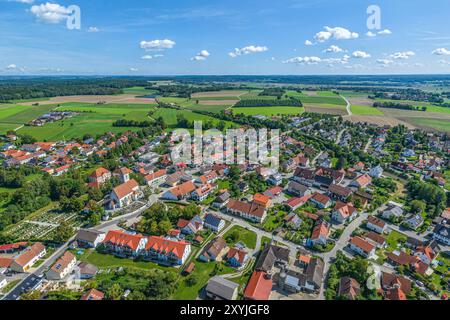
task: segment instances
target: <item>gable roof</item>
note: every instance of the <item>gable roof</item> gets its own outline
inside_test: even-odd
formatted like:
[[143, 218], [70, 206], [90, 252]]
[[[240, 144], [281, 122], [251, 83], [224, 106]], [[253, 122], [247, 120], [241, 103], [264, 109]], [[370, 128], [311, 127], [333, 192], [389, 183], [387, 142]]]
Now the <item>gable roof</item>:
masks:
[[96, 178], [96, 179], [101, 177], [106, 174], [110, 173], [110, 171], [102, 167], [98, 168], [90, 175], [90, 177], [95, 178]]
[[328, 191], [336, 195], [341, 196], [346, 198], [352, 194], [353, 192], [352, 190], [346, 187], [341, 186], [336, 184], [331, 184], [328, 189]]
[[22, 253], [14, 259], [14, 262], [19, 265], [23, 267], [27, 265], [28, 263], [45, 250], [45, 246], [41, 243], [36, 243], [32, 245], [32, 246], [28, 248]]
[[167, 174], [167, 170], [166, 169], [162, 169], [147, 175], [143, 178], [148, 182], [150, 182], [158, 178], [165, 176]]
[[368, 222], [378, 227], [383, 228], [386, 226], [386, 223], [382, 220], [374, 216], [369, 216], [367, 219]]
[[368, 253], [372, 252], [375, 248], [375, 246], [370, 243], [362, 238], [358, 236], [356, 236], [351, 239], [350, 243], [357, 247], [361, 249], [366, 253]]
[[227, 205], [227, 209], [255, 216], [261, 218], [264, 216], [265, 211], [265, 207], [259, 204], [255, 203], [248, 203], [233, 199], [230, 199]]
[[82, 296], [81, 300], [103, 300], [104, 298], [104, 293], [96, 289], [90, 289], [87, 293]]
[[135, 189], [139, 187], [138, 183], [133, 179], [130, 180], [114, 188], [113, 191], [119, 199], [121, 199], [133, 193]]
[[75, 258], [75, 257], [71, 252], [67, 251], [66, 251], [63, 256], [62, 255], [50, 269], [56, 273], [62, 273], [69, 265]]
[[312, 240], [319, 239], [320, 237], [324, 237], [327, 238], [329, 233], [330, 227], [329, 223], [323, 220], [317, 224], [316, 225], [313, 230], [311, 237]]
[[196, 187], [192, 181], [188, 181], [184, 183], [171, 189], [170, 188], [170, 192], [175, 196], [178, 197], [182, 197], [192, 192], [196, 189]]
[[227, 259], [231, 259], [234, 258], [241, 264], [243, 264], [248, 253], [246, 251], [236, 248], [232, 248], [228, 251], [227, 255]]
[[214, 276], [209, 280], [207, 285], [206, 287], [206, 291], [210, 293], [223, 299], [229, 300], [233, 299], [235, 293], [239, 286], [239, 284], [233, 282], [222, 277], [218, 276]]
[[107, 234], [103, 242], [104, 243], [108, 243], [108, 242], [116, 246], [122, 246], [127, 247], [135, 251], [138, 249], [139, 244], [144, 237], [141, 235], [136, 235], [128, 234], [120, 230], [112, 230], [107, 233]]
[[167, 255], [167, 254], [171, 254], [175, 255], [178, 259], [182, 259], [184, 255], [186, 248], [189, 244], [183, 241], [175, 241], [167, 239], [160, 237], [152, 236], [147, 238], [148, 240], [145, 248], [148, 252], [148, 250], [153, 250], [160, 253]]
[[254, 271], [250, 280], [245, 290], [244, 295], [245, 299], [258, 300], [269, 300], [270, 294], [271, 293], [273, 284], [271, 279], [267, 275], [265, 272], [259, 271]]
[[356, 208], [350, 203], [346, 203], [338, 201], [335, 206], [334, 209], [335, 211], [339, 212], [342, 217], [347, 218], [353, 214], [356, 210]]

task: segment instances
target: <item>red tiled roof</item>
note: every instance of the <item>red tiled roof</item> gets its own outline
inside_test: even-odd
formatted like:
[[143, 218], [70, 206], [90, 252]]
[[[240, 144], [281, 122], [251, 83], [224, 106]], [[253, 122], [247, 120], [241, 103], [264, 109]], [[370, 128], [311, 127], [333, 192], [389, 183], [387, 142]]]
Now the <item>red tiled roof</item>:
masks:
[[264, 206], [266, 206], [268, 205], [270, 201], [270, 197], [264, 195], [259, 193], [258, 193], [254, 195], [253, 200], [254, 203], [260, 204]]
[[9, 267], [11, 264], [13, 260], [12, 258], [6, 258], [0, 257], [0, 268], [9, 268]]
[[268, 278], [266, 273], [261, 271], [254, 271], [250, 280], [245, 290], [244, 294], [244, 298], [252, 300], [269, 300], [270, 294], [271, 293], [273, 284], [271, 279]]
[[96, 289], [90, 289], [86, 294], [82, 296], [81, 300], [86, 300], [84, 301], [91, 300], [103, 300], [104, 298], [104, 293]]
[[13, 260], [17, 263], [17, 264], [23, 267], [27, 265], [28, 263], [42, 252], [45, 250], [45, 246], [41, 243], [35, 243], [25, 251]]
[[134, 192], [133, 188], [134, 189], [135, 189], [139, 187], [138, 183], [133, 179], [130, 180], [114, 188], [113, 191], [117, 196], [120, 200], [121, 199], [130, 194]]
[[16, 250], [21, 248], [22, 247], [26, 247], [28, 243], [26, 242], [20, 242], [11, 244], [0, 245], [0, 249], [1, 251]]
[[136, 251], [140, 242], [144, 237], [141, 235], [135, 235], [127, 234], [122, 231], [118, 230], [112, 230], [107, 233], [107, 234], [103, 242], [104, 243], [108, 243], [108, 242], [116, 246], [123, 246], [128, 247], [133, 250]]
[[193, 182], [192, 181], [188, 181], [184, 183], [171, 189], [170, 190], [171, 193], [178, 197], [181, 197], [186, 195], [194, 191], [196, 188]]
[[240, 212], [251, 215], [261, 218], [264, 216], [265, 211], [265, 207], [256, 203], [248, 203], [233, 199], [230, 199], [227, 205], [227, 208], [234, 211]]
[[369, 253], [374, 250], [375, 246], [358, 236], [356, 236], [352, 238], [350, 242], [355, 246], [361, 249], [366, 253]]
[[332, 200], [327, 196], [323, 194], [319, 193], [316, 192], [311, 198], [318, 202], [325, 205], [326, 204], [330, 201]]
[[371, 183], [372, 179], [368, 174], [364, 174], [355, 179], [355, 182], [359, 183], [357, 184], [364, 187]]
[[366, 219], [369, 220], [367, 221], [374, 225], [379, 226], [377, 227], [384, 228], [386, 224], [386, 223], [380, 219], [374, 216], [370, 216]]
[[339, 202], [341, 201], [337, 202], [334, 208], [334, 210], [338, 211], [341, 215], [342, 217], [346, 218], [352, 215], [356, 210], [356, 208], [350, 203]]
[[182, 259], [186, 248], [189, 244], [183, 241], [175, 241], [166, 239], [162, 237], [150, 236], [152, 237], [148, 237], [148, 241], [145, 248], [147, 250], [151, 249], [157, 252], [164, 254], [172, 253], [173, 254], [180, 259]]
[[232, 248], [228, 251], [227, 256], [227, 260], [233, 258], [235, 258], [240, 264], [244, 263], [244, 260], [247, 255], [247, 252], [243, 250], [241, 250], [237, 248]]
[[110, 171], [102, 167], [98, 168], [90, 175], [93, 178], [99, 178], [106, 174], [110, 173]]
[[157, 171], [144, 177], [147, 182], [152, 181], [163, 176], [167, 174], [167, 170], [166, 169], [162, 169], [162, 170]]
[[63, 256], [58, 259], [56, 263], [52, 266], [51, 270], [52, 270], [57, 273], [60, 273], [64, 271], [67, 267], [75, 258], [75, 257], [71, 252], [67, 251], [66, 251]]
[[322, 221], [314, 227], [311, 238], [313, 240], [317, 239], [322, 236], [324, 237], [328, 237], [329, 231], [329, 225], [326, 221]]

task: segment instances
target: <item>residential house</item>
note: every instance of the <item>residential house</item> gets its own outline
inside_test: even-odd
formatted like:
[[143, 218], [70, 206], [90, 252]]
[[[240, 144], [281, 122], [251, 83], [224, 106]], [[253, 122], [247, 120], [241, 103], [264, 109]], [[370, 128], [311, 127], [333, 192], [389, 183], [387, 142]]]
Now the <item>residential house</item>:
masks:
[[200, 216], [196, 215], [189, 221], [182, 219], [178, 220], [177, 226], [181, 231], [182, 233], [187, 235], [191, 235], [195, 234], [203, 229], [203, 221], [200, 217]]
[[275, 245], [270, 244], [266, 244], [257, 261], [255, 265], [255, 270], [264, 272], [269, 275], [272, 274], [272, 270], [275, 265], [280, 267], [285, 266], [289, 264], [289, 256], [290, 252], [289, 249]]
[[105, 238], [105, 233], [96, 230], [90, 229], [80, 229], [77, 234], [75, 240], [76, 241], [78, 246], [80, 247], [87, 248], [95, 248], [101, 243], [102, 243]]
[[82, 262], [78, 264], [78, 268], [80, 277], [80, 279], [91, 279], [95, 277], [95, 276], [98, 272], [98, 268], [94, 265], [90, 264], [86, 262]]
[[355, 207], [350, 203], [346, 203], [339, 201], [338, 201], [334, 207], [332, 213], [332, 218], [339, 223], [346, 223], [353, 220], [357, 215], [357, 211]]
[[288, 193], [292, 195], [301, 197], [306, 195], [310, 195], [311, 194], [311, 190], [306, 186], [302, 184], [295, 181], [291, 181], [288, 185], [287, 190]]
[[105, 183], [111, 179], [112, 175], [110, 171], [102, 167], [100, 167], [95, 170], [89, 177], [89, 186], [92, 187], [99, 188]]
[[371, 184], [372, 183], [372, 179], [368, 174], [364, 174], [362, 175], [361, 175], [351, 182], [350, 186], [352, 186], [358, 188], [365, 188]]
[[301, 272], [283, 267], [278, 277], [278, 283], [279, 287], [286, 291], [293, 293], [305, 292], [318, 294], [322, 285], [323, 279], [324, 264], [322, 260], [318, 258], [312, 258], [307, 264], [304, 272]]
[[386, 300], [407, 300], [406, 295], [411, 292], [412, 285], [411, 281], [403, 277], [392, 274], [387, 273], [382, 271], [381, 280], [381, 286], [384, 292], [384, 296]]
[[249, 253], [244, 250], [237, 248], [230, 248], [226, 256], [226, 260], [232, 267], [237, 268], [241, 268], [245, 265], [249, 258], [248, 254]]
[[289, 207], [291, 211], [293, 211], [302, 206], [308, 201], [311, 196], [306, 196], [304, 197], [294, 197], [287, 200], [283, 203], [285, 205]]
[[390, 219], [396, 218], [398, 218], [397, 219], [402, 217], [404, 212], [401, 206], [392, 203], [388, 204], [388, 205], [387, 209], [382, 212], [382, 217], [385, 219], [392, 220]]
[[386, 245], [386, 239], [378, 233], [371, 231], [367, 233], [366, 233], [364, 237], [367, 240], [373, 244], [378, 248], [384, 248]]
[[331, 184], [328, 189], [328, 195], [333, 198], [341, 201], [345, 201], [352, 195], [353, 191], [349, 188], [345, 187], [335, 184]]
[[125, 167], [121, 167], [123, 168], [118, 168], [113, 172], [113, 176], [118, 178], [120, 182], [124, 184], [125, 183], [130, 180], [130, 175], [132, 172], [131, 170]]
[[40, 243], [36, 243], [31, 246], [24, 250], [24, 251], [14, 258], [10, 266], [10, 269], [16, 272], [20, 272], [22, 273], [27, 271], [40, 259], [44, 257], [46, 253], [46, 249], [44, 245]]
[[16, 243], [0, 245], [0, 253], [9, 254], [17, 252], [27, 247], [28, 243], [29, 242], [18, 242]]
[[418, 214], [414, 214], [416, 215], [411, 215], [405, 219], [403, 223], [408, 227], [413, 230], [417, 230], [424, 222], [424, 220], [422, 216]]
[[258, 205], [265, 206], [263, 207], [267, 208], [271, 205], [271, 201], [270, 197], [259, 193], [258, 193], [253, 196], [253, 203], [257, 204]]
[[227, 191], [223, 191], [217, 196], [212, 205], [215, 207], [220, 209], [227, 205], [228, 202], [230, 198], [231, 197], [229, 192]]
[[89, 301], [103, 300], [104, 298], [104, 293], [96, 289], [90, 289], [87, 293], [82, 296], [80, 300]]
[[214, 276], [209, 280], [207, 285], [205, 289], [206, 295], [209, 299], [216, 300], [237, 300], [238, 294], [239, 284], [236, 283], [219, 276]]
[[450, 225], [440, 224], [436, 226], [433, 231], [433, 239], [434, 239], [444, 244], [449, 245], [450, 245]]
[[180, 185], [174, 187], [163, 194], [161, 198], [167, 200], [172, 200], [177, 201], [182, 200], [188, 198], [191, 194], [196, 188], [195, 184], [191, 181], [186, 181], [188, 182], [183, 183]]
[[137, 235], [129, 234], [119, 230], [112, 230], [107, 233], [105, 238], [102, 243], [106, 250], [119, 256], [126, 256], [137, 257], [145, 248], [148, 239], [141, 235]]
[[275, 186], [275, 187], [270, 188], [266, 190], [263, 194], [271, 199], [272, 199], [278, 196], [282, 193], [283, 189], [283, 188], [279, 186]]
[[167, 171], [166, 169], [162, 169], [147, 175], [144, 178], [148, 186], [153, 187], [157, 187], [163, 183], [166, 179], [167, 175]]
[[210, 171], [210, 172], [203, 175], [196, 179], [195, 182], [203, 185], [206, 184], [211, 184], [218, 180], [219, 178], [218, 174], [214, 171]]
[[414, 253], [414, 255], [418, 257], [421, 261], [427, 265], [431, 265], [437, 256], [438, 253], [433, 250], [431, 246], [427, 245], [425, 246], [421, 246], [416, 249]]
[[206, 214], [204, 218], [204, 227], [210, 229], [215, 232], [218, 233], [225, 227], [226, 221], [217, 216], [213, 214]]
[[313, 196], [308, 200], [311, 202], [320, 209], [324, 209], [329, 208], [332, 204], [332, 199], [327, 196], [323, 194], [317, 192], [313, 194]]
[[374, 231], [380, 234], [384, 233], [387, 227], [385, 222], [382, 220], [374, 216], [369, 216], [367, 219], [367, 221], [366, 228], [370, 230]]
[[66, 251], [56, 262], [50, 269], [47, 273], [46, 275], [48, 280], [61, 280], [65, 278], [66, 276], [70, 274], [70, 273], [76, 265], [77, 261], [75, 255], [68, 251]]
[[131, 204], [132, 202], [137, 200], [143, 196], [143, 194], [136, 180], [132, 179], [114, 188], [113, 189], [110, 195], [110, 199], [109, 208], [113, 210], [113, 209], [117, 209], [125, 207]]
[[269, 300], [270, 295], [272, 290], [273, 284], [271, 277], [267, 273], [263, 271], [254, 271], [248, 283], [244, 292], [244, 299], [249, 300], [260, 301]]
[[300, 229], [302, 223], [302, 219], [294, 212], [289, 213], [284, 219], [284, 221], [287, 227], [295, 230]]
[[184, 241], [176, 241], [168, 239], [162, 237], [150, 236], [145, 246], [144, 256], [146, 259], [155, 260], [161, 263], [172, 265], [181, 265], [185, 263], [191, 252], [191, 245]]
[[216, 261], [218, 259], [216, 258], [221, 258], [225, 253], [227, 249], [227, 245], [224, 239], [220, 237], [216, 237], [216, 238], [209, 242], [205, 247], [203, 251], [199, 256], [199, 260], [206, 262], [212, 261]]
[[323, 220], [318, 222], [314, 227], [310, 240], [312, 244], [313, 245], [320, 245], [324, 246], [327, 244], [328, 238], [330, 231], [330, 225], [327, 221]]
[[355, 279], [348, 277], [343, 277], [340, 279], [338, 291], [338, 296], [343, 297], [349, 300], [356, 300], [360, 294], [361, 293], [361, 289], [360, 285]]
[[351, 239], [349, 246], [351, 250], [360, 255], [366, 258], [371, 258], [375, 255], [375, 251], [376, 247], [369, 242], [358, 236], [356, 236]]
[[372, 195], [369, 194], [363, 191], [358, 190], [353, 194], [352, 198], [353, 202], [358, 201], [359, 201], [361, 205], [363, 208], [367, 206], [369, 202], [373, 199]]
[[216, 190], [217, 186], [218, 185], [208, 183], [206, 184], [201, 186], [191, 193], [191, 198], [196, 201], [203, 201], [205, 200]]
[[261, 223], [266, 219], [267, 213], [266, 208], [260, 204], [243, 202], [235, 199], [230, 199], [226, 207], [228, 212], [232, 214], [237, 215], [245, 219], [250, 220], [254, 222]]
[[380, 178], [384, 172], [382, 167], [379, 165], [377, 166], [372, 168], [368, 173], [370, 177], [375, 178]]

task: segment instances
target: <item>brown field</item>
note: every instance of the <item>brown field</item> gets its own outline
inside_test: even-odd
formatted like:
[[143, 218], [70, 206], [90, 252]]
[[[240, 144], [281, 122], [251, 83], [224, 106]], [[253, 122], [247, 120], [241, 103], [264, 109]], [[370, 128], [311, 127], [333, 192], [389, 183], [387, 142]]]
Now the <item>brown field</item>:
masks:
[[366, 97], [347, 97], [347, 98], [351, 104], [351, 105], [364, 106], [373, 106], [374, 101]]
[[354, 122], [359, 122], [373, 124], [381, 126], [387, 125], [390, 126], [395, 126], [401, 124], [402, 124], [411, 129], [417, 128], [415, 126], [409, 123], [399, 119], [393, 117], [383, 116], [377, 116], [357, 115], [353, 115], [351, 116], [346, 116], [345, 119]]
[[71, 102], [94, 103], [102, 102], [109, 103], [125, 103], [123, 104], [132, 103], [140, 103], [144, 104], [155, 103], [155, 99], [145, 98], [139, 98], [135, 95], [129, 94], [123, 94], [121, 95], [94, 95], [66, 96], [62, 96], [50, 98], [49, 100], [28, 102], [20, 103], [22, 105], [26, 105], [30, 106], [36, 103], [43, 105], [63, 103]]
[[241, 95], [246, 93], [245, 91], [241, 91], [237, 90], [233, 91], [231, 90], [227, 90], [229, 91], [218, 91], [204, 92], [194, 93], [192, 96], [192, 98], [216, 97], [237, 97]]
[[211, 106], [215, 106], [220, 105], [218, 106], [225, 105], [229, 105], [231, 106], [237, 103], [240, 100], [200, 100], [199, 103], [200, 105]]

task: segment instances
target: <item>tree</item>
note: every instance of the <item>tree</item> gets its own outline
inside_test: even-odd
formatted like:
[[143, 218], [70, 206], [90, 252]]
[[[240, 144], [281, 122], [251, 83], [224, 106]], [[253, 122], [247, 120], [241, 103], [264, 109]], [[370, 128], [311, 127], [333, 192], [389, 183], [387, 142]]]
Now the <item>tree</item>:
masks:
[[55, 229], [55, 233], [54, 240], [59, 243], [64, 243], [68, 241], [72, 236], [74, 233], [74, 229], [65, 221], [64, 221]]
[[20, 296], [20, 300], [39, 300], [41, 296], [41, 292], [37, 290], [33, 290], [35, 291], [32, 291], [25, 293]]
[[106, 294], [107, 298], [110, 300], [120, 300], [124, 293], [124, 291], [118, 283], [114, 283], [107, 289]]
[[411, 201], [411, 212], [416, 214], [420, 214], [424, 212], [426, 208], [426, 204], [424, 201], [418, 200], [415, 200]]

